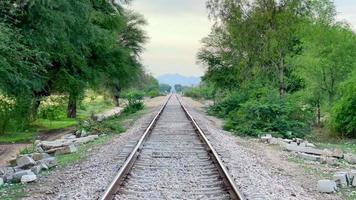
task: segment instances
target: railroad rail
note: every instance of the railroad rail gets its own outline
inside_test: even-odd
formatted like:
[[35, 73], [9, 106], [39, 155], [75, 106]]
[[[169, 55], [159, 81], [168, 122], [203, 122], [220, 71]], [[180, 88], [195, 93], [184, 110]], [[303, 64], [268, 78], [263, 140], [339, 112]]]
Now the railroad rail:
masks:
[[112, 182], [102, 195], [101, 200], [126, 199], [224, 199], [243, 200], [245, 199], [236, 186], [233, 179], [229, 174], [222, 161], [195, 120], [183, 104], [177, 95], [170, 95], [153, 119], [117, 174]]

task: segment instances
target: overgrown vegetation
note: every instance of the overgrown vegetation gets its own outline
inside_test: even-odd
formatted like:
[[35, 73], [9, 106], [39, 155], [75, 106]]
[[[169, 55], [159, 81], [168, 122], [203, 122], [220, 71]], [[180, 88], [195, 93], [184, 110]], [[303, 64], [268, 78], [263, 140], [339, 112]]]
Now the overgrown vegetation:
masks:
[[[22, 132], [31, 132], [34, 126], [52, 129], [64, 128], [75, 124], [80, 120], [88, 117], [94, 112], [100, 112], [114, 105], [119, 106], [122, 91], [132, 88], [136, 88], [145, 92], [147, 96], [154, 97], [159, 94], [159, 86], [157, 80], [145, 72], [139, 58], [147, 38], [143, 28], [146, 23], [142, 16], [123, 7], [128, 1], [74, 0], [33, 0], [29, 1], [3, 0], [0, 4], [0, 131], [1, 137]], [[86, 93], [91, 90], [105, 97], [104, 101], [87, 103], [86, 98], [90, 96]]]
[[225, 127], [239, 134], [256, 136], [266, 132], [285, 137], [301, 137], [311, 132], [312, 128], [322, 128], [345, 137], [356, 138], [356, 81], [356, 35], [347, 24], [336, 21], [336, 10], [332, 1], [326, 0], [286, 0], [282, 1], [270, 0], [257, 0], [252, 3], [248, 1], [238, 0], [210, 0], [207, 4], [211, 17], [215, 22], [211, 34], [203, 40], [203, 46], [198, 55], [199, 61], [207, 66], [202, 86], [187, 90], [185, 94], [192, 97], [213, 99], [215, 103], [209, 110], [210, 113], [226, 119]]

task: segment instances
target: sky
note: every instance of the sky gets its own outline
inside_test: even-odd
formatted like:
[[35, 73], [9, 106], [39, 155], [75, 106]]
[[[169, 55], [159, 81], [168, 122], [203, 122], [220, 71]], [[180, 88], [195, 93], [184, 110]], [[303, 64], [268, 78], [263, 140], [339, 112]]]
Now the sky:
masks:
[[[145, 51], [142, 56], [142, 61], [148, 71], [155, 76], [176, 73], [187, 76], [202, 76], [205, 68], [197, 63], [196, 55], [201, 46], [201, 39], [209, 34], [212, 23], [208, 19], [208, 14], [205, 5], [206, 0], [135, 0], [130, 6], [130, 8], [143, 15], [149, 24], [145, 28], [149, 38], [149, 42], [145, 46]], [[338, 20], [346, 21], [351, 24], [353, 29], [356, 30], [356, 0], [335, 0], [338, 13]]]

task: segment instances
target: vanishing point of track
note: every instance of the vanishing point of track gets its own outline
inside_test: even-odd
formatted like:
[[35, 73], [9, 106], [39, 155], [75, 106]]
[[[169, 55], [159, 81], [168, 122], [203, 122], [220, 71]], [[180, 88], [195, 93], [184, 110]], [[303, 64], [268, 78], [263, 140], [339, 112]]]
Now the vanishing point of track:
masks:
[[133, 150], [130, 154], [114, 179], [102, 196], [100, 200], [125, 199], [133, 199], [137, 200], [146, 199], [214, 199], [218, 200], [223, 199], [244, 200], [243, 196], [238, 190], [232, 178], [228, 173], [217, 153], [212, 146], [199, 126], [176, 95], [170, 95], [166, 101], [149, 125]]

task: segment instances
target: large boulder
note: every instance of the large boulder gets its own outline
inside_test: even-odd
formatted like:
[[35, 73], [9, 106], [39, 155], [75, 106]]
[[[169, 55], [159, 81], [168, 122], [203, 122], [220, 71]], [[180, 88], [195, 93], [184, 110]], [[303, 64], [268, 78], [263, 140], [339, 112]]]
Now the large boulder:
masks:
[[21, 156], [17, 158], [16, 162], [18, 167], [22, 168], [24, 169], [29, 168], [35, 165], [36, 163], [30, 156], [26, 155], [22, 156]]
[[21, 177], [21, 183], [24, 183], [22, 184], [27, 183], [33, 182], [37, 180], [37, 176], [34, 174], [32, 175], [25, 175]]
[[74, 144], [73, 144], [59, 148], [55, 149], [53, 149], [54, 151], [54, 155], [56, 156], [58, 155], [69, 154], [73, 153], [77, 151], [77, 149]]
[[319, 180], [318, 183], [318, 191], [322, 193], [333, 193], [337, 191], [337, 186], [335, 181], [331, 180]]
[[49, 169], [54, 167], [57, 166], [57, 161], [55, 157], [49, 157], [51, 158], [46, 158], [37, 162], [37, 164], [38, 164], [42, 166], [42, 169], [46, 169], [45, 168]]
[[297, 152], [299, 153], [297, 153], [298, 157], [299, 157], [305, 160], [316, 161], [320, 161], [321, 159], [321, 157], [320, 156], [304, 153]]
[[30, 156], [32, 157], [34, 161], [38, 161], [46, 158], [48, 158], [51, 156], [47, 153], [34, 153]]
[[348, 185], [348, 172], [338, 172], [333, 175], [333, 179], [337, 184], [338, 186], [343, 187], [347, 187]]
[[356, 155], [355, 154], [347, 153], [348, 154], [344, 154], [344, 158], [348, 163], [352, 164], [356, 164]]
[[0, 176], [4, 176], [8, 174], [13, 174], [15, 171], [13, 167], [4, 167], [0, 168]]
[[16, 172], [12, 175], [12, 179], [7, 180], [7, 182], [17, 183], [21, 182], [21, 178], [26, 175], [36, 175], [30, 170], [24, 170]]

